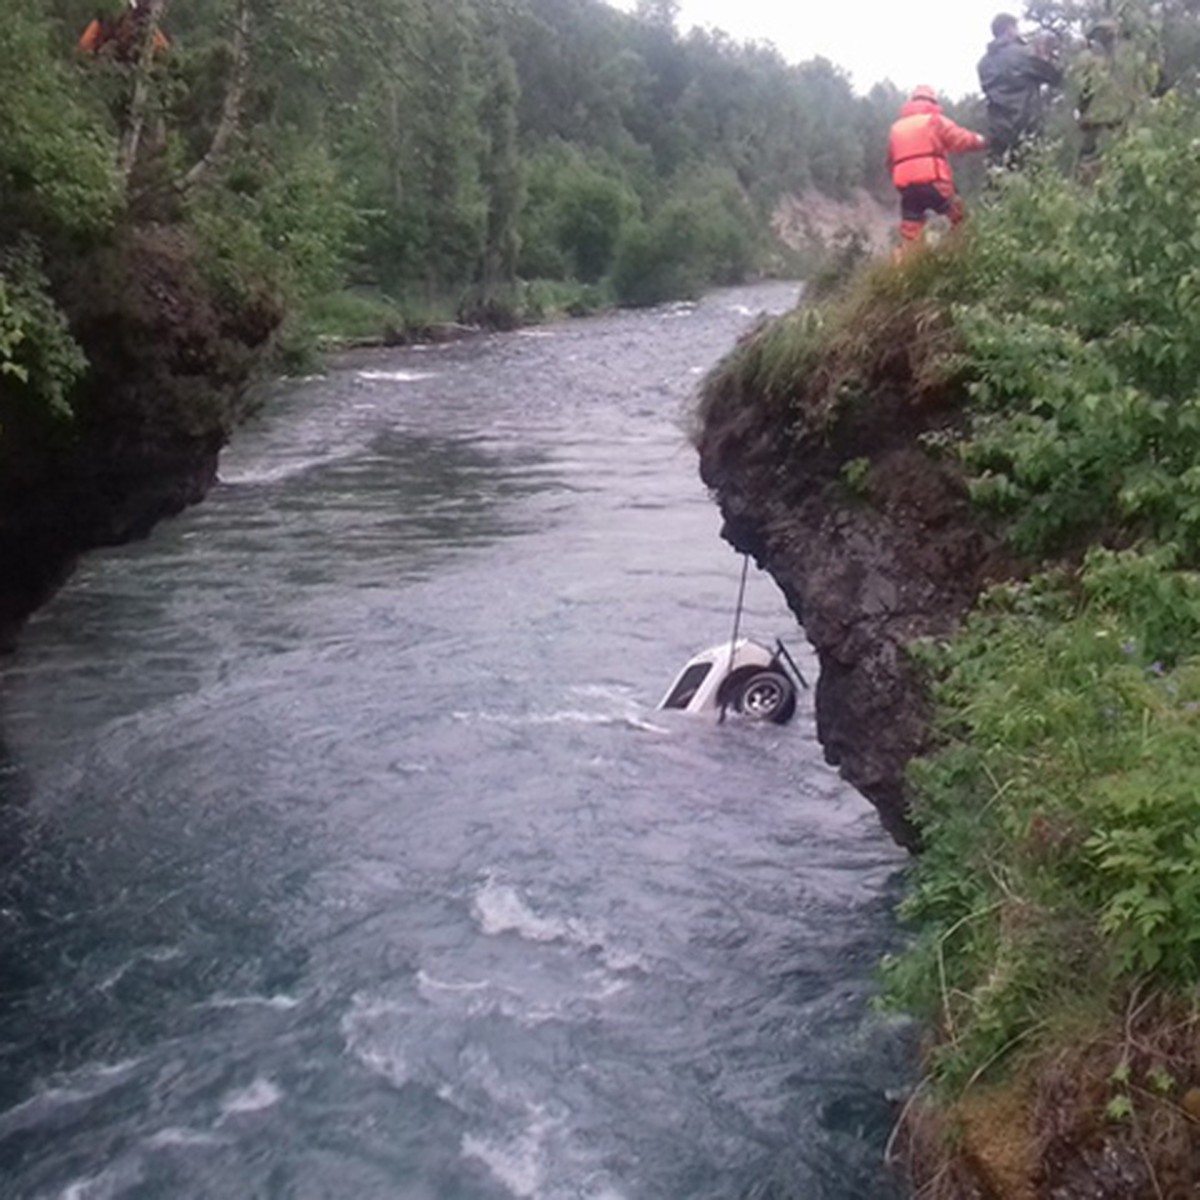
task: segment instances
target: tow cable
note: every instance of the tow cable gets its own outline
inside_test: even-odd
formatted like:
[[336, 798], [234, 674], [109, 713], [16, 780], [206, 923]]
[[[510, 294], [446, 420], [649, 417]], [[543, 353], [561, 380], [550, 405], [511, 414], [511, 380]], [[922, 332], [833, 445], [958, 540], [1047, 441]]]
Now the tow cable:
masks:
[[[732, 672], [743, 611], [749, 564], [749, 554], [744, 552], [741, 575], [730, 646], [728, 663], [725, 672], [724, 678], [728, 679]], [[718, 724], [723, 724], [726, 718], [729, 697], [727, 689], [721, 703]]]
[[[736, 606], [728, 661], [724, 676], [727, 680], [732, 674], [743, 613], [750, 554], [744, 552], [741, 575]], [[776, 651], [787, 663], [804, 689], [809, 691], [809, 685], [801, 670], [780, 638], [776, 638]], [[727, 690], [721, 701], [718, 724], [725, 723], [729, 702], [729, 694]]]

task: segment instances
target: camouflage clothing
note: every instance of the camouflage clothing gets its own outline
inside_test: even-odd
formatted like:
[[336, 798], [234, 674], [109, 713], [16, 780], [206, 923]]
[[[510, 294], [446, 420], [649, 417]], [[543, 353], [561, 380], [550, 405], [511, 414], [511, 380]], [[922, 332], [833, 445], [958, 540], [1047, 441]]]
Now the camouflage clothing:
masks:
[[1094, 36], [1086, 49], [1071, 66], [1070, 79], [1081, 136], [1081, 158], [1086, 161], [1099, 155], [1107, 143], [1121, 131], [1154, 89], [1154, 72], [1148, 58], [1130, 40]]

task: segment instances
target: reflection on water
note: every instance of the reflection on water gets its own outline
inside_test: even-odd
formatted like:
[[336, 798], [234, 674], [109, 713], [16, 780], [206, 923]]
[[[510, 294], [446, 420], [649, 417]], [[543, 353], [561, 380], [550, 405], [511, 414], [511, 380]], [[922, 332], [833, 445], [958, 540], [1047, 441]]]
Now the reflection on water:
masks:
[[[0, 754], [0, 1167], [15, 1196], [327, 1196], [432, 1198], [891, 1197], [895, 1188], [879, 1161], [893, 1111], [884, 1094], [909, 1074], [908, 1036], [868, 1013], [875, 961], [893, 935], [889, 915], [900, 857], [865, 804], [823, 767], [808, 700], [792, 726], [715, 725], [651, 707], [687, 656], [727, 635], [739, 572], [680, 430], [681, 409], [700, 375], [763, 307], [782, 308], [794, 293], [779, 285], [719, 294], [694, 307], [607, 317], [450, 346], [364, 354], [281, 392], [226, 456], [211, 499], [142, 543], [97, 554], [34, 623], [0, 678], [0, 714], [12, 751]], [[752, 633], [803, 642], [768, 579], [753, 578], [745, 623]]]

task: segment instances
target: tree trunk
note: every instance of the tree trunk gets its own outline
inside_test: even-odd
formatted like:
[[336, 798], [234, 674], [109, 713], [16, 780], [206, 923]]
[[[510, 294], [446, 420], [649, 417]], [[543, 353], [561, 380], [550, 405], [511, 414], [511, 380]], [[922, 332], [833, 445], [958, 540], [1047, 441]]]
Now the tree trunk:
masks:
[[156, 38], [166, 11], [167, 0], [149, 0], [146, 19], [134, 72], [134, 82], [127, 125], [122, 140], [119, 166], [124, 179], [127, 184], [136, 163], [150, 97], [150, 75], [153, 65]]
[[202, 158], [190, 168], [179, 183], [179, 190], [185, 191], [196, 185], [203, 177], [223, 156], [240, 123], [241, 105], [248, 76], [250, 11], [249, 0], [239, 0], [238, 10], [232, 46], [233, 60], [232, 72], [226, 92], [219, 121], [208, 150]]

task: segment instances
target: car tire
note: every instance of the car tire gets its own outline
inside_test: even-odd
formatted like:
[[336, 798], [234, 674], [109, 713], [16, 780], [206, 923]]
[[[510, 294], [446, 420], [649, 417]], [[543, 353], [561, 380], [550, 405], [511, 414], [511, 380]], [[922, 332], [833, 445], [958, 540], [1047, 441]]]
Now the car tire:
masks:
[[794, 714], [796, 706], [796, 690], [791, 680], [781, 672], [773, 670], [763, 670], [752, 675], [739, 685], [732, 699], [734, 710], [753, 720], [768, 721], [778, 724], [786, 723]]

